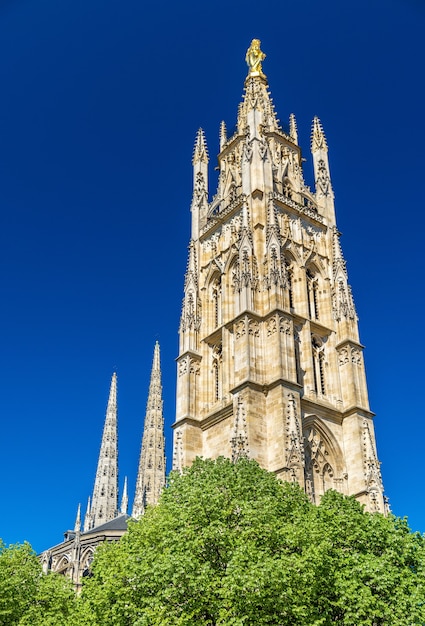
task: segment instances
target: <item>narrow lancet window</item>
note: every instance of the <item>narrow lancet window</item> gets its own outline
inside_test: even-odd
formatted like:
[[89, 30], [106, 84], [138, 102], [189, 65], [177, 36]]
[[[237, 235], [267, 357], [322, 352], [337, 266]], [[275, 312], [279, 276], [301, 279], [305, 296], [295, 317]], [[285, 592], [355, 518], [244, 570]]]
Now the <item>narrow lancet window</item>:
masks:
[[308, 310], [310, 319], [319, 319], [318, 297], [318, 284], [317, 279], [311, 271], [307, 270], [306, 274], [307, 280], [307, 288], [308, 306]]

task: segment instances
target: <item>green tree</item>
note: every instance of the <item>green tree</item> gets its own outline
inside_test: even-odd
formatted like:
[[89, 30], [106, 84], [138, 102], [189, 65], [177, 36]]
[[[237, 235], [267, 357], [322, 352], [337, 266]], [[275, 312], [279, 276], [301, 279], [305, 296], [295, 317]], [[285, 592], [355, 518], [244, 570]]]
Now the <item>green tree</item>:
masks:
[[148, 510], [142, 520], [130, 524], [129, 531], [118, 544], [107, 544], [97, 550], [93, 566], [93, 576], [84, 587], [75, 624], [127, 626], [243, 625], [310, 626], [344, 625], [403, 626], [425, 624], [425, 544], [422, 536], [410, 532], [405, 522], [396, 518], [364, 513], [360, 504], [333, 491], [326, 493], [319, 507], [311, 505], [298, 485], [278, 482], [274, 475], [262, 470], [256, 462], [244, 459], [235, 464], [222, 458], [215, 461], [199, 459], [181, 475], [173, 474], [158, 506]]
[[30, 606], [35, 596], [37, 588], [37, 580], [41, 572], [41, 568], [36, 556], [31, 547], [28, 543], [12, 545], [8, 547], [0, 539], [0, 626], [11, 626], [18, 623]]
[[28, 543], [12, 545], [7, 548], [0, 539], [0, 626], [63, 626], [72, 624], [71, 616], [73, 612], [75, 603], [75, 596], [71, 582], [64, 577], [56, 574], [43, 574], [40, 562], [31, 547]]
[[72, 626], [76, 600], [73, 586], [70, 580], [62, 575], [54, 573], [42, 574], [38, 579], [38, 584], [36, 593], [28, 609], [19, 622], [19, 626]]

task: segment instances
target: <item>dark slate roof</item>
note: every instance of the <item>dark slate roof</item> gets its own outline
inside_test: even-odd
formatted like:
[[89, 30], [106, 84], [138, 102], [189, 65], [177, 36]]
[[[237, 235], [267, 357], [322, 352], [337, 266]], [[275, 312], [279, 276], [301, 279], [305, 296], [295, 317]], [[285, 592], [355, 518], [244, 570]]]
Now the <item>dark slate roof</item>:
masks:
[[108, 531], [116, 531], [114, 530], [123, 531], [127, 531], [127, 522], [130, 516], [126, 514], [123, 514], [103, 524], [97, 526], [88, 531], [81, 534], [84, 536], [95, 533], [99, 532]]

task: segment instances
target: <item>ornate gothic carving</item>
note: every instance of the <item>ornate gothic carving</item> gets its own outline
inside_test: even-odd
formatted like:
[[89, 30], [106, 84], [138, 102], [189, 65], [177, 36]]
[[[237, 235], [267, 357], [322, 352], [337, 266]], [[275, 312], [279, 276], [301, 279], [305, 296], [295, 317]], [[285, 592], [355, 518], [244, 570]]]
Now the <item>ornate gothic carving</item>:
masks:
[[268, 337], [272, 335], [277, 332], [277, 323], [276, 318], [273, 317], [268, 320], [267, 321], [266, 328], [267, 326], [267, 335]]
[[341, 348], [338, 352], [338, 362], [340, 366], [344, 365], [349, 362], [349, 358], [348, 349], [344, 347], [345, 348]]
[[200, 371], [200, 363], [198, 359], [190, 358], [190, 370], [189, 368], [190, 373], [195, 375], [199, 375]]
[[318, 172], [316, 182], [316, 186], [319, 192], [326, 196], [329, 194], [330, 180], [328, 172], [325, 161], [321, 158], [318, 162]]
[[237, 400], [237, 404], [235, 416], [233, 435], [231, 441], [232, 457], [232, 461], [235, 462], [240, 458], [249, 456], [248, 438], [247, 430], [246, 415], [244, 404], [242, 398], [239, 396]]
[[292, 327], [291, 322], [288, 318], [281, 316], [279, 318], [279, 329], [281, 333], [290, 335]]
[[246, 334], [246, 322], [244, 318], [243, 320], [239, 320], [235, 325], [234, 330], [236, 340], [237, 339], [239, 339]]
[[173, 462], [173, 470], [181, 472], [184, 466], [183, 458], [184, 460], [183, 451], [183, 434], [181, 429], [177, 429], [175, 432], [174, 439]]
[[300, 420], [300, 416], [298, 415], [296, 399], [294, 393], [289, 393], [287, 397], [286, 422], [286, 467], [291, 479], [302, 484], [303, 480], [304, 456], [304, 452], [303, 439], [301, 433]]
[[356, 348], [352, 348], [351, 351], [351, 357], [352, 363], [359, 365], [363, 364], [362, 363], [362, 354], [360, 349]]
[[[366, 501], [363, 460], [357, 452], [363, 436], [362, 421], [369, 409], [354, 305], [336, 226], [326, 140], [320, 120], [314, 119], [312, 141], [315, 192], [305, 185], [295, 117], [291, 116], [289, 135], [279, 127], [265, 77], [249, 75], [245, 83], [245, 96], [238, 110], [238, 126], [231, 138], [221, 124], [218, 191], [206, 208], [202, 199], [209, 185], [204, 136], [199, 132], [197, 140], [198, 157], [194, 169], [194, 201], [200, 202], [199, 210], [192, 204], [192, 236], [186, 280], [180, 339], [180, 357], [199, 355], [200, 369], [192, 362], [179, 366], [176, 430], [188, 427], [188, 441], [183, 445], [184, 463], [190, 465], [197, 454], [215, 458], [230, 446], [233, 458], [244, 452], [249, 428], [250, 452], [267, 468], [304, 485], [309, 497], [318, 502], [322, 494], [331, 487], [356, 494], [360, 501]], [[302, 418], [306, 429], [304, 441], [300, 432], [302, 410], [315, 415]], [[344, 480], [345, 458], [350, 458], [349, 479]], [[216, 274], [221, 276], [220, 289], [214, 284]], [[229, 401], [234, 396], [233, 414]]]
[[380, 469], [380, 464], [377, 458], [374, 443], [368, 421], [364, 419], [363, 426], [363, 453], [364, 469], [365, 483], [369, 498], [369, 505], [372, 511], [381, 511], [381, 501], [383, 488], [382, 483], [382, 479]]
[[255, 337], [259, 337], [259, 325], [258, 321], [250, 319], [248, 323], [248, 331], [251, 336]]
[[335, 476], [335, 467], [336, 461], [327, 446], [320, 432], [312, 425], [305, 434], [305, 469], [306, 487], [313, 502], [318, 503], [318, 500], [323, 493], [329, 489], [341, 489], [341, 482], [338, 476]]

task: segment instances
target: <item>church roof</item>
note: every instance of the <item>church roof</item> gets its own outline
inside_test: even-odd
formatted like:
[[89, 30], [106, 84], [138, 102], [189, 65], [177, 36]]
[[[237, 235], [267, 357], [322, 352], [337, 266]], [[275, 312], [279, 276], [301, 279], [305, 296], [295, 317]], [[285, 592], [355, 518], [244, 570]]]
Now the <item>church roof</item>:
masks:
[[125, 531], [127, 530], [127, 523], [130, 516], [126, 514], [122, 514], [109, 521], [97, 526], [93, 528], [88, 531], [82, 533], [82, 536], [89, 535], [94, 533], [98, 533], [100, 531], [110, 531], [114, 530]]

